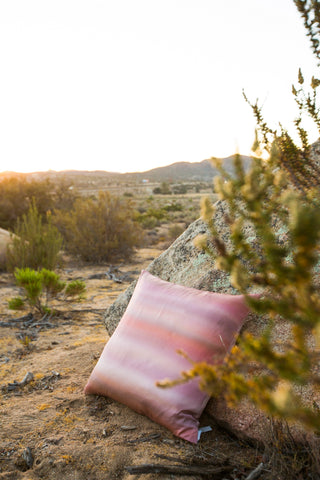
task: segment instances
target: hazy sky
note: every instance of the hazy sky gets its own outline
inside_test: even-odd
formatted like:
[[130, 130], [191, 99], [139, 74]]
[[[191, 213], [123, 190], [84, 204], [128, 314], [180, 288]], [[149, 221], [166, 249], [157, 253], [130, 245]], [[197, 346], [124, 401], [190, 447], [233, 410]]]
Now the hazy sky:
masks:
[[230, 156], [237, 149], [243, 154], [249, 154], [254, 136], [254, 121], [251, 110], [242, 97], [242, 88], [253, 102], [258, 97], [263, 105], [266, 119], [275, 127], [280, 120], [290, 130], [296, 110], [291, 91], [300, 66], [308, 79], [317, 71], [302, 22], [292, 0], [11, 0], [0, 0], [0, 171], [23, 171], [76, 169], [122, 171], [141, 171], [179, 161], [197, 162], [212, 156]]

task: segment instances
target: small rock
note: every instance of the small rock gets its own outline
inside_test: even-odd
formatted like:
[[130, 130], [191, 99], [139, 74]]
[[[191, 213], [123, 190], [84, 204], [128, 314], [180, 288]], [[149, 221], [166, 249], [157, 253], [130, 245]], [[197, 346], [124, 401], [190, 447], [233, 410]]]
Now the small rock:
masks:
[[22, 455], [23, 459], [24, 459], [28, 468], [32, 468], [34, 462], [34, 458], [31, 450], [30, 447], [27, 447], [24, 451]]
[[175, 445], [175, 441], [170, 439], [163, 439], [162, 442], [166, 444], [173, 445]]
[[16, 467], [21, 471], [26, 471], [32, 468], [34, 461], [34, 457], [33, 455], [30, 447], [27, 447], [18, 458], [16, 462], [15, 463]]

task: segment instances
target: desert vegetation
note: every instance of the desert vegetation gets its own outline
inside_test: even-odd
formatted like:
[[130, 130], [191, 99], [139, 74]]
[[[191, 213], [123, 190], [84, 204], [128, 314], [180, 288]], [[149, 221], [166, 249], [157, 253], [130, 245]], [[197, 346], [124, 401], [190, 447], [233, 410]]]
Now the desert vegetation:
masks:
[[16, 284], [22, 288], [24, 293], [23, 297], [15, 297], [9, 300], [9, 308], [13, 310], [21, 310], [27, 303], [31, 309], [41, 314], [52, 314], [53, 312], [49, 305], [50, 300], [52, 300], [63, 294], [65, 299], [76, 297], [81, 298], [86, 289], [84, 281], [76, 280], [67, 283], [61, 280], [59, 275], [52, 271], [43, 268], [39, 271], [28, 268], [16, 269], [14, 273]]
[[[34, 178], [33, 174], [0, 176], [0, 228], [8, 230], [13, 234], [12, 243], [7, 253], [7, 264], [1, 267], [13, 272], [15, 268], [45, 268], [54, 270], [61, 265], [63, 252], [85, 262], [102, 263], [116, 258], [128, 260], [137, 247], [160, 244], [164, 247], [168, 245], [194, 220], [198, 217], [201, 197], [212, 191], [212, 186], [206, 182], [190, 181], [185, 183], [163, 182], [148, 184], [142, 184], [139, 180], [116, 182], [116, 188], [107, 181], [105, 185], [89, 183], [89, 191], [84, 188], [83, 177], [80, 172], [72, 177], [47, 178], [45, 173]], [[151, 193], [158, 188], [159, 192], [155, 194]]]
[[55, 182], [47, 178], [41, 179], [34, 179], [26, 174], [15, 174], [8, 175], [2, 174], [0, 177], [0, 228], [12, 230], [16, 227], [17, 220], [27, 213], [33, 202], [37, 209], [42, 216], [45, 216], [48, 211], [52, 211], [55, 208], [61, 210], [67, 210], [71, 208], [77, 196], [76, 192], [72, 188], [72, 184], [64, 180], [63, 178]]

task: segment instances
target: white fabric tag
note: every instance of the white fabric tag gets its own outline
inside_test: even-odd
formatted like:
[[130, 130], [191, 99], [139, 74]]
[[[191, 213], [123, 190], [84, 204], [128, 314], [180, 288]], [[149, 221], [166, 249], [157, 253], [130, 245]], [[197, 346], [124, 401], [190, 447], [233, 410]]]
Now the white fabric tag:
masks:
[[201, 434], [207, 432], [212, 431], [212, 428], [209, 426], [204, 426], [206, 427], [202, 427], [198, 429], [198, 441], [200, 440]]

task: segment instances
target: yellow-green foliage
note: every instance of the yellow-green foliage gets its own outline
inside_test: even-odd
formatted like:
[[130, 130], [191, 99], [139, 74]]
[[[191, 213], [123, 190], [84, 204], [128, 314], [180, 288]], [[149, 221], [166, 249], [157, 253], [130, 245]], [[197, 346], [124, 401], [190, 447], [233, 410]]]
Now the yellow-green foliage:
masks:
[[116, 256], [121, 257], [127, 257], [131, 255], [135, 246], [139, 245], [141, 238], [140, 228], [133, 219], [134, 214], [132, 205], [130, 201], [119, 197], [113, 196], [107, 192], [100, 192], [97, 199], [77, 199], [72, 210], [68, 212], [55, 211], [55, 222], [66, 241], [66, 249], [71, 253], [79, 256], [86, 261], [97, 262], [108, 261]]
[[23, 308], [25, 304], [24, 300], [20, 297], [13, 297], [13, 298], [9, 300], [8, 305], [9, 309], [15, 310], [19, 310], [23, 309]]
[[[320, 377], [318, 369], [319, 351], [315, 345], [320, 345], [320, 297], [316, 281], [319, 274], [320, 207], [318, 202], [308, 199], [301, 193], [293, 188], [285, 174], [274, 171], [272, 163], [256, 159], [250, 171], [245, 174], [238, 157], [235, 157], [235, 168], [237, 175], [233, 178], [226, 174], [215, 181], [216, 194], [229, 206], [229, 213], [225, 223], [229, 226], [230, 242], [226, 243], [219, 237], [214, 221], [214, 207], [207, 198], [203, 201], [202, 216], [208, 223], [210, 235], [198, 239], [198, 246], [214, 257], [216, 268], [229, 272], [233, 286], [245, 295], [251, 310], [266, 317], [268, 325], [263, 335], [258, 338], [248, 334], [242, 336], [238, 346], [234, 347], [224, 364], [220, 366], [212, 366], [206, 363], [194, 364], [190, 371], [183, 374], [182, 382], [199, 375], [201, 387], [213, 395], [224, 394], [229, 404], [234, 404], [246, 397], [269, 414], [297, 420], [309, 427], [320, 429], [320, 416], [318, 408], [306, 407], [293, 389], [293, 385], [310, 385], [316, 390], [320, 383]], [[272, 326], [280, 317], [288, 321], [289, 339], [279, 347], [272, 335]], [[261, 292], [261, 298], [253, 298], [248, 295], [253, 286]], [[252, 376], [253, 371], [260, 373]]]
[[318, 0], [293, 0], [297, 8], [303, 19], [307, 35], [310, 38], [312, 50], [316, 58], [320, 61], [320, 45], [319, 41], [320, 23], [320, 6]]
[[[79, 299], [86, 289], [84, 282], [80, 281], [74, 281], [67, 284], [61, 281], [59, 275], [52, 271], [45, 269], [37, 271], [27, 268], [23, 269], [16, 269], [14, 274], [15, 274], [16, 283], [24, 289], [25, 299], [32, 308], [42, 314], [51, 312], [48, 306], [50, 300], [58, 297], [60, 293], [64, 292], [66, 297], [74, 297], [78, 295]], [[19, 297], [9, 300], [9, 308], [14, 309], [20, 309], [24, 304], [24, 300]]]
[[[254, 157], [251, 170], [245, 174], [239, 156], [235, 157], [235, 176], [230, 176], [220, 168], [221, 176], [215, 179], [215, 190], [228, 209], [225, 224], [229, 230], [229, 241], [220, 238], [214, 220], [215, 208], [208, 199], [203, 202], [202, 217], [208, 224], [210, 235], [198, 239], [196, 244], [214, 258], [216, 268], [229, 272], [232, 285], [246, 296], [247, 302], [253, 312], [264, 316], [267, 326], [263, 334], [258, 337], [248, 334], [242, 335], [223, 365], [213, 366], [206, 363], [195, 364], [176, 384], [200, 376], [200, 386], [212, 395], [223, 394], [230, 405], [246, 397], [269, 414], [300, 422], [306, 427], [320, 432], [320, 410], [318, 405], [306, 404], [300, 396], [298, 387], [308, 386], [308, 390], [318, 394], [320, 383], [319, 361], [320, 333], [320, 175], [319, 167], [312, 159], [307, 133], [302, 126], [302, 115], [307, 114], [313, 119], [320, 133], [320, 115], [318, 110], [316, 93], [320, 82], [312, 77], [311, 93], [304, 93], [301, 87], [305, 81], [299, 71], [299, 88], [293, 88], [293, 93], [299, 109], [299, 116], [295, 122], [301, 145], [297, 147], [288, 132], [281, 127], [279, 132], [270, 129], [264, 121], [257, 103], [252, 106], [258, 125], [255, 149], [257, 154], [268, 153], [268, 161]], [[320, 61], [320, 2], [295, 1], [299, 10], [304, 16], [316, 56]], [[281, 319], [286, 321], [288, 338], [280, 344], [272, 334], [275, 323]], [[248, 295], [253, 287], [261, 292], [261, 298], [253, 298]]]
[[76, 280], [69, 282], [65, 289], [65, 296], [68, 297], [77, 297], [80, 299], [84, 294], [86, 290], [86, 286], [84, 282], [79, 280]]

